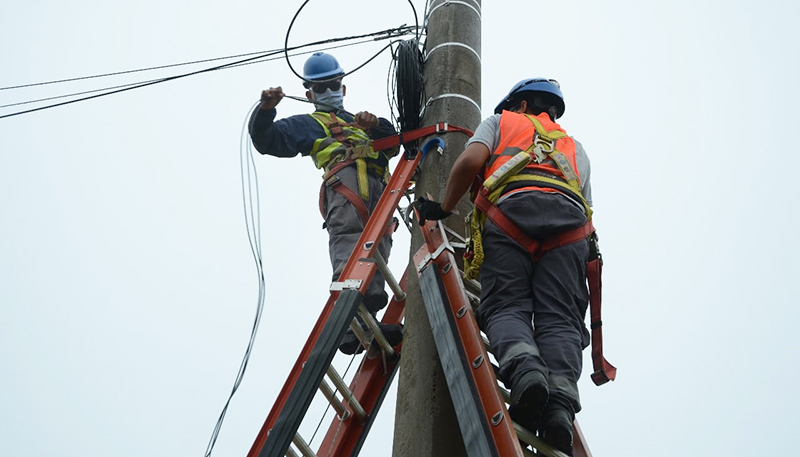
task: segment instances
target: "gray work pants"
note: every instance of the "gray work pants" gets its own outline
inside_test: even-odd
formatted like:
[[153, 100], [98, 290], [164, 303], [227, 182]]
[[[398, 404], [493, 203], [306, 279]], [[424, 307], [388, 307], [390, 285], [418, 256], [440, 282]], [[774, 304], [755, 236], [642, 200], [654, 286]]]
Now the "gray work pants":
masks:
[[[483, 234], [485, 258], [480, 275], [482, 289], [480, 306], [477, 313], [480, 326], [486, 333], [500, 366], [499, 378], [510, 388], [524, 374], [532, 370], [540, 371], [547, 377], [552, 398], [557, 397], [572, 404], [575, 412], [580, 410], [577, 382], [582, 370], [582, 351], [589, 343], [589, 334], [583, 322], [588, 304], [588, 290], [586, 282], [586, 264], [589, 253], [588, 241], [582, 241], [548, 251], [536, 262], [531, 254], [511, 239], [488, 219]], [[533, 239], [543, 240], [560, 232], [581, 226], [587, 221], [583, 211], [563, 195], [537, 191], [526, 191], [513, 194], [497, 205], [522, 231]]]
[[[337, 281], [358, 241], [365, 226], [356, 208], [343, 196], [330, 188], [326, 188], [324, 205], [326, 225], [329, 236], [329, 251], [333, 272], [332, 281]], [[385, 291], [385, 281], [382, 275], [378, 270], [369, 286], [364, 301], [365, 306], [373, 314], [386, 306], [388, 296]], [[369, 193], [369, 200], [364, 202], [371, 216], [385, 187], [383, 181], [372, 173], [368, 173]], [[357, 170], [355, 166], [350, 166], [340, 170], [336, 173], [341, 183], [358, 195]], [[378, 250], [384, 259], [388, 261], [392, 243], [391, 236], [384, 236], [378, 246]]]

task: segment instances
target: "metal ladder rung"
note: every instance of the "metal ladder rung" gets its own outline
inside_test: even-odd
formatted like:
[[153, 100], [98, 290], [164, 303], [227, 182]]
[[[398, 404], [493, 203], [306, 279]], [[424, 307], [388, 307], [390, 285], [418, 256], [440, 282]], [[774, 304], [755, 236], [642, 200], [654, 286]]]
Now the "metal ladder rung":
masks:
[[481, 291], [481, 287], [480, 282], [474, 279], [465, 279], [463, 270], [459, 270], [460, 276], [464, 285], [466, 290], [474, 294], [475, 295], [480, 296]]
[[406, 297], [406, 293], [402, 289], [390, 270], [385, 260], [379, 252], [375, 250], [374, 259], [379, 270], [382, 274], [387, 283], [394, 294], [395, 299], [398, 301], [403, 301]]
[[316, 454], [299, 434], [295, 434], [293, 441], [294, 444], [298, 449], [304, 457], [317, 457]]
[[477, 310], [480, 303], [480, 297], [467, 290], [465, 290], [467, 297], [471, 307], [472, 307], [473, 311]]
[[365, 349], [369, 349], [369, 345], [370, 341], [367, 341], [367, 335], [365, 331], [359, 322], [355, 317], [350, 325], [350, 327], [360, 342], [361, 346], [365, 348]]
[[456, 248], [465, 249], [466, 247], [466, 240], [463, 236], [446, 225], [442, 224], [445, 230], [445, 233], [448, 237], [448, 243], [452, 246]]
[[286, 454], [286, 457], [299, 457], [298, 455], [290, 446], [287, 450]]
[[388, 342], [379, 327], [375, 319], [362, 304], [359, 308], [358, 312], [366, 325], [371, 330], [376, 341], [384, 354], [390, 356], [394, 355], [394, 351], [392, 347]]
[[337, 413], [341, 420], [345, 420], [349, 417], [351, 413], [344, 405], [336, 396], [334, 391], [324, 379], [320, 385], [320, 389], [326, 398]]
[[[367, 415], [362, 406], [352, 393], [341, 377], [332, 366], [329, 366], [327, 372], [328, 377], [337, 389], [341, 392], [344, 399], [348, 406], [352, 409], [353, 413], [359, 420], [361, 422], [365, 421]], [[347, 419], [344, 416], [342, 420]]]
[[[537, 455], [543, 455], [547, 457], [568, 457], [567, 455], [544, 442], [528, 430], [524, 428], [517, 423], [513, 421], [514, 428], [519, 439], [523, 442], [532, 446], [537, 450], [538, 454], [534, 454]], [[529, 450], [529, 453], [524, 455], [533, 455]], [[524, 449], [522, 453], [525, 453]]]

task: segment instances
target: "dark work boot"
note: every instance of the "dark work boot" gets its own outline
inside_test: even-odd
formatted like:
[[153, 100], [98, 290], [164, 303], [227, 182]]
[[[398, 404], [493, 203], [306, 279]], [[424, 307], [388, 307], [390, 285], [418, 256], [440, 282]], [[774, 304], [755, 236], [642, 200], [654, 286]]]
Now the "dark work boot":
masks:
[[536, 371], [530, 371], [523, 374], [512, 381], [511, 398], [509, 409], [509, 413], [512, 419], [520, 425], [535, 434], [541, 418], [543, 409], [548, 399], [549, 392], [547, 380], [543, 373]]
[[[339, 346], [339, 350], [343, 353], [349, 355], [362, 353], [364, 348], [360, 341], [351, 328], [348, 328]], [[391, 347], [394, 347], [402, 341], [403, 331], [403, 326], [396, 324], [385, 324], [378, 321], [378, 326]], [[371, 333], [360, 316], [357, 316], [358, 323], [365, 329], [367, 339], [371, 338]], [[377, 344], [373, 342], [373, 345], [377, 346]]]
[[375, 316], [377, 313], [379, 311], [387, 306], [389, 300], [389, 296], [384, 290], [376, 294], [369, 294], [364, 297], [363, 303], [369, 313]]
[[548, 405], [544, 413], [541, 429], [542, 439], [548, 444], [570, 456], [573, 456], [573, 427], [574, 413], [571, 404], [567, 401], [563, 401], [559, 399], [553, 399]]

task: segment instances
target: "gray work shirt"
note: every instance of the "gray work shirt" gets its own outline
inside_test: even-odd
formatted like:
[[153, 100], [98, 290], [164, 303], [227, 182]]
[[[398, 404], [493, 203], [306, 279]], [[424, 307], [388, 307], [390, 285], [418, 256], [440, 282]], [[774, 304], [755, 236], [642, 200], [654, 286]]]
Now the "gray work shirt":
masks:
[[[500, 114], [495, 114], [482, 121], [475, 131], [473, 136], [469, 139], [466, 145], [477, 142], [486, 145], [492, 153], [496, 150], [501, 141], [500, 136]], [[591, 167], [589, 159], [582, 145], [578, 141], [574, 139], [576, 151], [576, 162], [581, 183], [581, 193], [591, 207], [592, 205], [592, 198], [590, 180]], [[583, 207], [579, 202], [575, 202], [578, 206]]]

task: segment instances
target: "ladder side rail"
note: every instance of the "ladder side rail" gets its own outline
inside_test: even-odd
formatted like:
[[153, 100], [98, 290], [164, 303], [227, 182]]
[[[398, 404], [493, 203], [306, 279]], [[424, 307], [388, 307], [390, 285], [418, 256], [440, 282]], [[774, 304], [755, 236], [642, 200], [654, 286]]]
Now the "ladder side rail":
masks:
[[[305, 345], [249, 452], [247, 457], [280, 457], [284, 455], [299, 424], [298, 415], [301, 420], [338, 348], [338, 343], [352, 320], [378, 267], [372, 258], [394, 212], [400, 201], [421, 158], [421, 154], [416, 153], [412, 155], [407, 154], [402, 157], [388, 183], [362, 233], [356, 246], [340, 276], [339, 281], [351, 280], [360, 281], [357, 291], [349, 288], [356, 293], [357, 299], [352, 295], [337, 308], [343, 308], [338, 314], [347, 318], [336, 321], [346, 320], [344, 327], [328, 324], [339, 300], [348, 290], [341, 292], [332, 292]], [[282, 415], [291, 418], [287, 423], [288, 429], [282, 432], [278, 448], [270, 446], [270, 453], [264, 453], [271, 431]], [[327, 360], [325, 367], [316, 367], [310, 371], [308, 362], [315, 351], [318, 355], [314, 362], [323, 362]], [[291, 411], [284, 411], [287, 404], [291, 406]], [[308, 391], [310, 384], [314, 384], [312, 393]], [[326, 336], [325, 340], [321, 341], [322, 334]], [[296, 390], [299, 385], [302, 389]]]
[[428, 316], [434, 340], [456, 414], [468, 457], [500, 457], [491, 432], [489, 422], [483, 413], [481, 404], [477, 390], [469, 378], [470, 367], [467, 355], [457, 341], [452, 328], [455, 324], [445, 310], [449, 305], [441, 281], [441, 273], [436, 263], [431, 263], [422, 270], [419, 277], [423, 300]]
[[273, 425], [268, 430], [268, 435], [263, 446], [257, 455], [261, 457], [282, 457], [294, 438], [311, 403], [335, 355], [339, 342], [353, 318], [354, 311], [363, 299], [363, 294], [353, 289], [348, 289], [341, 292], [334, 308], [308, 358], [304, 364], [295, 384], [290, 391], [286, 399], [286, 405], [277, 416]]
[[[488, 424], [496, 453], [502, 457], [521, 457], [523, 453], [504, 401], [497, 387], [497, 380], [489, 359], [455, 259], [453, 248], [449, 246], [441, 221], [430, 221], [421, 229], [429, 254], [419, 258], [415, 256], [414, 260], [419, 275], [431, 264], [437, 265], [438, 280], [442, 288], [441, 300], [446, 307], [442, 309], [452, 324], [450, 332], [463, 353], [463, 362], [470, 364], [465, 377], [477, 394], [473, 408], [479, 408], [482, 421]], [[462, 402], [468, 399], [453, 397], [454, 405], [458, 409], [457, 401]], [[427, 299], [425, 292], [422, 296]]]
[[573, 443], [573, 453], [574, 457], [593, 457], [582, 431], [579, 425], [577, 419], [573, 423], [574, 438]]
[[[345, 456], [356, 457], [360, 451], [398, 370], [402, 347], [402, 343], [395, 348], [396, 356], [388, 360], [384, 369], [383, 361], [381, 356], [370, 358], [365, 356], [359, 369], [359, 374], [354, 377], [350, 385], [350, 391], [367, 413], [367, 419], [363, 424], [359, 423], [355, 415], [351, 414], [344, 420], [335, 416], [317, 452], [321, 456]], [[393, 296], [381, 321], [386, 324], [398, 324], [402, 322], [405, 311], [405, 301]], [[407, 273], [404, 274], [399, 284], [402, 289], [406, 291]]]

